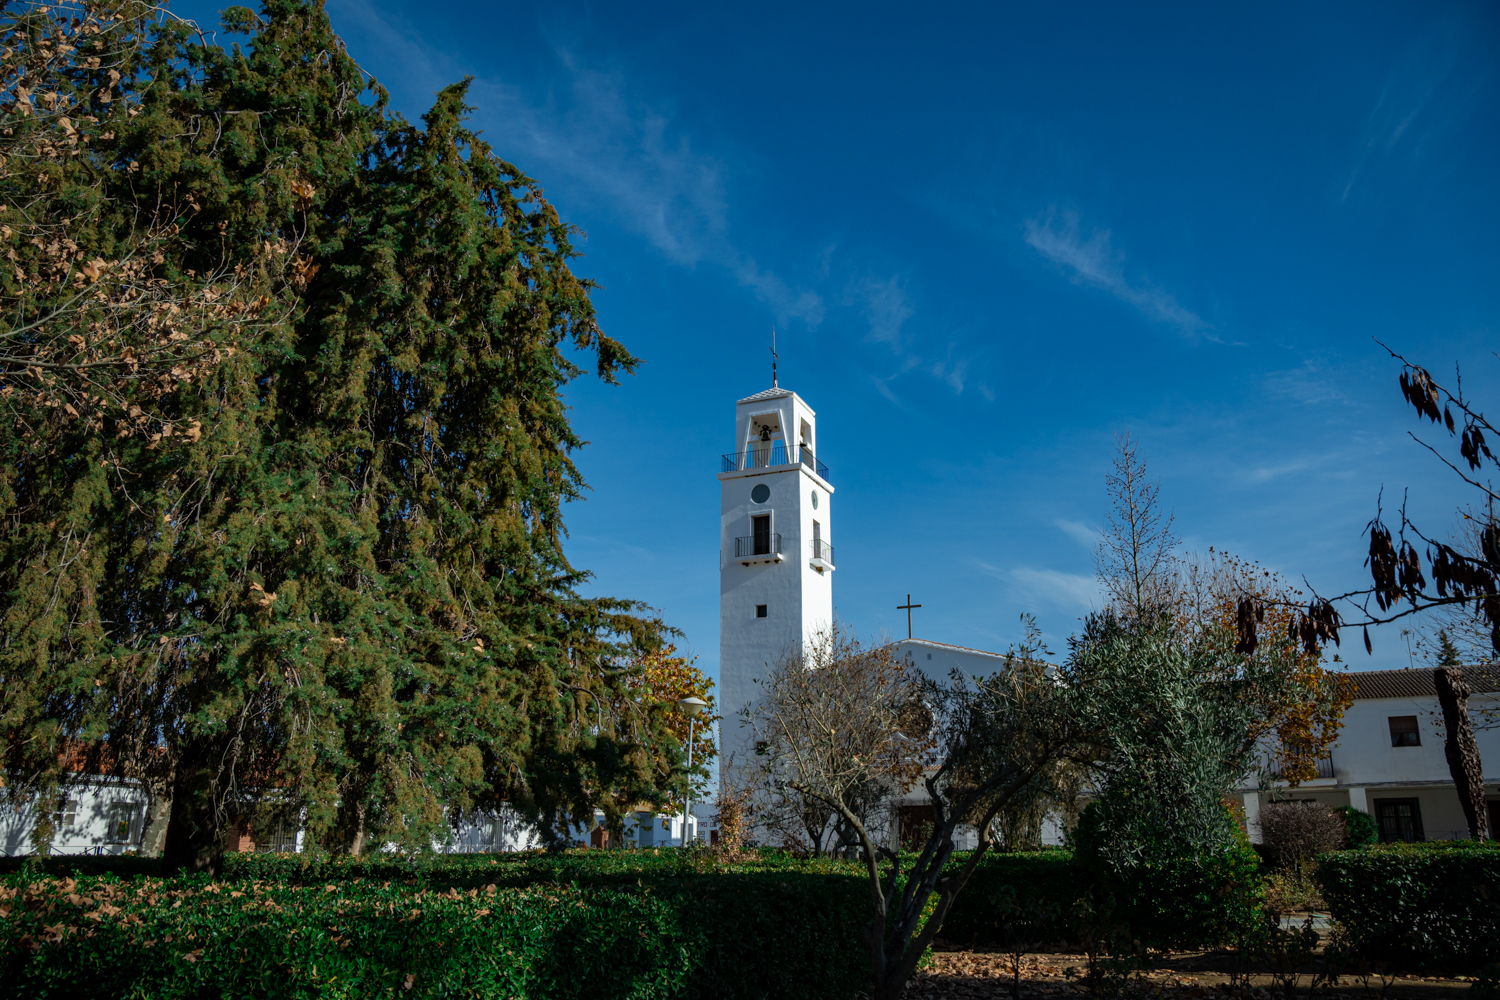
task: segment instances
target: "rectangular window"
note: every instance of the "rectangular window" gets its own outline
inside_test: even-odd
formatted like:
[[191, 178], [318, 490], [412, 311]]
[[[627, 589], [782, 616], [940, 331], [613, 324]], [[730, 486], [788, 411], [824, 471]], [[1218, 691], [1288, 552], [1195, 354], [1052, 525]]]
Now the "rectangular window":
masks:
[[753, 516], [752, 521], [753, 555], [766, 555], [771, 553], [770, 539], [771, 531], [771, 519], [769, 515]]
[[1375, 800], [1374, 804], [1381, 842], [1416, 842], [1425, 840], [1420, 813], [1418, 799], [1387, 799]]
[[768, 616], [767, 609], [767, 605], [763, 604], [755, 605], [755, 616], [758, 618], [765, 618]]
[[53, 820], [54, 828], [59, 832], [71, 830], [75, 825], [78, 806], [77, 800], [72, 798], [63, 800], [62, 807], [53, 813]]
[[1389, 730], [1393, 747], [1411, 747], [1420, 746], [1420, 739], [1417, 716], [1388, 717]]
[[113, 803], [107, 809], [107, 842], [118, 844], [129, 843], [131, 836], [131, 830], [135, 811], [135, 807], [129, 803]]

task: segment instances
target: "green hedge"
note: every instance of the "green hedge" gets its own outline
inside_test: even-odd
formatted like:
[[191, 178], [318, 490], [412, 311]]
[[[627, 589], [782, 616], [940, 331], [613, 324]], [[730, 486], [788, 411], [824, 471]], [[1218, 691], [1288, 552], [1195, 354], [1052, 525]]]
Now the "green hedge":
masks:
[[[661, 998], [706, 995], [741, 998], [845, 998], [869, 986], [867, 955], [857, 944], [868, 907], [865, 886], [855, 876], [777, 860], [733, 872], [654, 860], [634, 865], [618, 854], [596, 862], [598, 881], [589, 885], [589, 864], [572, 864], [582, 882], [502, 886], [497, 879], [460, 889], [454, 882], [503, 869], [516, 878], [545, 859], [470, 858], [433, 865], [334, 863], [338, 877], [320, 883], [307, 875], [332, 873], [320, 864], [298, 866], [295, 859], [254, 859], [229, 880], [35, 876], [17, 872], [0, 881], [6, 918], [0, 921], [0, 976], [15, 997], [303, 997]], [[300, 877], [265, 878], [279, 867]]]
[[1420, 844], [1388, 844], [1322, 855], [1318, 862], [1318, 880], [1332, 916], [1344, 927], [1352, 945], [1361, 954], [1388, 962], [1396, 968], [1427, 969], [1457, 973], [1475, 971], [1488, 963], [1500, 961], [1500, 847], [1493, 842], [1431, 842]]
[[1214, 946], [1232, 941], [1255, 916], [1262, 894], [1256, 854], [1247, 848], [1232, 847], [1150, 862], [1104, 884], [1096, 884], [1088, 870], [1066, 849], [986, 856], [945, 920], [941, 936], [961, 943], [988, 944], [1079, 942], [1113, 929], [1150, 949], [1177, 949]]

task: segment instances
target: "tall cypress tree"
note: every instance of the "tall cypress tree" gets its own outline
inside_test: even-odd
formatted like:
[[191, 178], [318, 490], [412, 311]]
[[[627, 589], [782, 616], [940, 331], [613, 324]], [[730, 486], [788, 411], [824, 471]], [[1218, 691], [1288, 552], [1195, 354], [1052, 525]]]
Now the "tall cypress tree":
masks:
[[[214, 869], [229, 823], [278, 811], [301, 814], [315, 848], [357, 851], [370, 842], [423, 846], [460, 811], [511, 802], [558, 839], [567, 823], [619, 802], [659, 801], [685, 777], [646, 762], [681, 759], [660, 706], [629, 702], [630, 664], [671, 632], [650, 610], [628, 600], [584, 599], [563, 549], [563, 507], [583, 486], [569, 454], [580, 445], [560, 394], [585, 359], [609, 382], [638, 362], [597, 328], [588, 281], [571, 273], [573, 232], [533, 183], [466, 128], [465, 82], [445, 89], [418, 126], [389, 111], [383, 90], [349, 58], [319, 4], [268, 0], [259, 15], [231, 7], [225, 25], [251, 39], [229, 51], [137, 4], [91, 13], [114, 61], [117, 92], [103, 95], [86, 46], [50, 74], [61, 104], [90, 114], [93, 137], [81, 155], [37, 156], [35, 170], [59, 173], [47, 202], [96, 272], [118, 274], [137, 260], [183, 336], [147, 329], [137, 347], [82, 331], [119, 377], [85, 415], [0, 427], [8, 457], [0, 579], [9, 599], [0, 658], [6, 766], [44, 795], [66, 780], [68, 747], [93, 747], [108, 765], [156, 788], [173, 865]], [[36, 280], [4, 287], [16, 306], [46, 312]], [[75, 320], [44, 330], [53, 346], [79, 334]], [[11, 109], [6, 125], [58, 129]], [[37, 30], [17, 17], [10, 34]]]

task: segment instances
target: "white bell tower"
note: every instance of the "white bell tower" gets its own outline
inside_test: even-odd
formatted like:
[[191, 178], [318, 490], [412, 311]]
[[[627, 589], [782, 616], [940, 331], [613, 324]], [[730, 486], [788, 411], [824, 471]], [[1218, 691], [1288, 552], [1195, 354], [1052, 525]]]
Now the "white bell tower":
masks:
[[721, 459], [721, 643], [719, 688], [721, 763], [732, 754], [743, 763], [751, 749], [738, 713], [760, 695], [755, 680], [782, 656], [804, 647], [809, 637], [833, 623], [831, 587], [834, 562], [830, 525], [832, 488], [826, 467], [817, 460], [816, 413], [792, 391], [774, 387], [736, 402], [734, 450]]

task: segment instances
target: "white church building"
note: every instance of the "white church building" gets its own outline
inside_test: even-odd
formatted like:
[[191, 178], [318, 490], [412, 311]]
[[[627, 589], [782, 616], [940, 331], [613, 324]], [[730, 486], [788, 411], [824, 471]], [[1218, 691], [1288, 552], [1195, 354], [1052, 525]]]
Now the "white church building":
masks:
[[[719, 704], [721, 763], [753, 752], [739, 714], [759, 697], [756, 680], [788, 652], [804, 647], [833, 621], [833, 577], [836, 569], [831, 522], [834, 488], [820, 454], [815, 411], [798, 394], [775, 386], [736, 401], [733, 451], [722, 456], [719, 554], [721, 609]], [[1353, 672], [1357, 691], [1338, 738], [1319, 767], [1318, 777], [1295, 788], [1273, 775], [1266, 781], [1251, 775], [1240, 790], [1251, 839], [1260, 839], [1256, 820], [1262, 803], [1280, 799], [1320, 801], [1332, 806], [1352, 805], [1375, 816], [1383, 840], [1462, 839], [1468, 835], [1443, 752], [1443, 723], [1430, 670]], [[1467, 668], [1486, 786], [1492, 837], [1500, 829], [1500, 668]], [[953, 669], [984, 676], [1004, 667], [1003, 654], [910, 637], [896, 642], [898, 653], [931, 677], [946, 678]], [[917, 790], [896, 806], [888, 836], [897, 839], [901, 815], [921, 811], [926, 791]], [[1062, 830], [1050, 822], [1043, 829], [1044, 842], [1061, 842]]]

